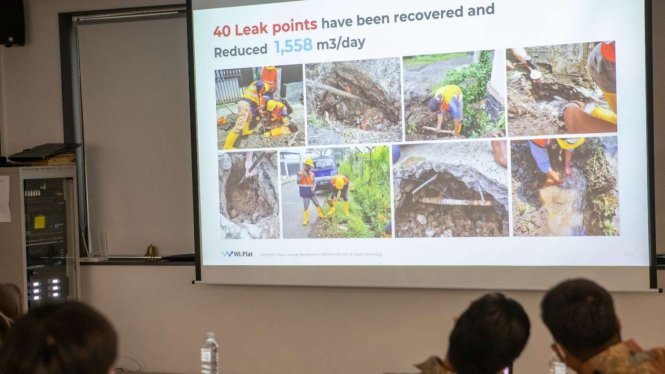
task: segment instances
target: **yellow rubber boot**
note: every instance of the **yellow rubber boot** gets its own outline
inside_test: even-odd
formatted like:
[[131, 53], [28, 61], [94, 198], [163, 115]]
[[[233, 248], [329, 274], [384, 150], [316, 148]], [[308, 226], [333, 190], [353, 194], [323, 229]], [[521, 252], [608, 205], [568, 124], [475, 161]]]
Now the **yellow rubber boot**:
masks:
[[309, 220], [309, 212], [308, 210], [304, 210], [304, 217], [303, 226], [306, 226], [308, 224]]
[[324, 219], [326, 218], [321, 207], [317, 207], [317, 211], [320, 218]]
[[223, 150], [232, 150], [237, 149], [233, 147], [233, 146], [239, 135], [239, 134], [234, 132], [230, 132], [227, 137], [225, 141], [225, 143], [223, 147]]
[[333, 205], [329, 211], [327, 215], [330, 216], [334, 214], [336, 210], [336, 204], [333, 204]]
[[245, 125], [242, 132], [242, 136], [243, 134], [244, 136], [253, 134], [254, 131], [249, 129], [250, 122], [248, 120]]
[[616, 113], [615, 113], [610, 110], [604, 108], [598, 107], [597, 107], [591, 112], [591, 116], [601, 119], [616, 125], [617, 123], [617, 117]]
[[350, 202], [346, 201], [344, 203], [344, 212], [347, 217], [349, 216], [349, 203]]

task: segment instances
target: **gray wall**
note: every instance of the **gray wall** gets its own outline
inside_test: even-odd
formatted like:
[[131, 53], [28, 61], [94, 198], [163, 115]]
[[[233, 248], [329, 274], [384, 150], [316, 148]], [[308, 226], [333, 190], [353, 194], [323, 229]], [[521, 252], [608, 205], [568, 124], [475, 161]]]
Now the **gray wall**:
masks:
[[90, 221], [93, 249], [98, 251], [100, 233], [106, 233], [109, 255], [143, 255], [150, 244], [154, 244], [161, 256], [190, 252], [194, 239], [189, 116], [189, 91], [186, 28], [186, 17], [159, 19], [82, 25], [78, 29], [80, 55], [82, 100]]
[[[199, 346], [207, 330], [215, 331], [222, 348], [222, 371], [228, 373], [299, 373], [303, 372], [332, 373], [378, 373], [388, 371], [411, 371], [410, 365], [433, 353], [444, 354], [452, 320], [479, 292], [442, 290], [415, 290], [233, 287], [190, 285], [195, 273], [190, 267], [110, 267], [93, 266], [82, 269], [82, 298], [103, 311], [115, 323], [121, 338], [121, 356], [132, 356], [144, 365], [144, 371], [196, 373]], [[0, 125], [3, 153], [8, 154], [36, 144], [62, 141], [62, 123], [57, 12], [174, 3], [162, 0], [26, 0], [28, 23], [28, 47], [0, 49]], [[645, 347], [664, 344], [665, 318], [665, 297], [656, 294], [627, 293], [614, 295], [623, 321], [625, 337], [634, 337]], [[516, 364], [517, 374], [546, 372], [551, 339], [538, 317], [539, 292], [515, 292], [510, 294], [522, 302], [533, 319], [533, 334], [527, 349]], [[655, 29], [655, 64], [656, 124], [661, 123], [665, 111], [665, 24], [660, 22]], [[665, 16], [665, 2], [655, 0], [655, 20]], [[663, 159], [665, 148], [659, 147], [656, 153], [656, 159]], [[659, 187], [664, 183], [662, 171], [657, 173]], [[129, 360], [123, 358], [121, 364], [133, 369]], [[657, 139], [665, 139], [658, 125]], [[661, 207], [665, 202], [658, 198], [656, 206]], [[660, 218], [665, 209], [658, 209]]]

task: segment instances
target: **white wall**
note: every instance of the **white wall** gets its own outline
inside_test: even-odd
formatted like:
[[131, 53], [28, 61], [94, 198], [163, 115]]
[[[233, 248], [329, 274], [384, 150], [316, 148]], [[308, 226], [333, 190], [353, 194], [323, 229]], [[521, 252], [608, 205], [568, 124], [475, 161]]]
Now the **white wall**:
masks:
[[61, 84], [60, 75], [60, 53], [58, 19], [58, 13], [97, 9], [121, 8], [154, 5], [181, 4], [183, 0], [77, 0], [25, 0], [27, 43], [26, 47], [1, 48], [0, 61], [2, 65], [4, 94], [3, 98], [5, 115], [2, 129], [4, 141], [3, 154], [8, 155], [39, 144], [63, 141]]
[[[195, 273], [192, 267], [91, 267], [82, 268], [82, 298], [102, 310], [115, 324], [121, 336], [121, 355], [134, 357], [144, 364], [144, 371], [181, 372], [196, 372], [199, 346], [206, 330], [216, 331], [222, 346], [223, 373], [378, 373], [388, 371], [412, 371], [409, 365], [434, 353], [443, 354], [453, 317], [481, 292], [452, 291], [298, 288], [260, 288], [190, 285]], [[1, 123], [3, 153], [8, 154], [41, 143], [62, 141], [62, 120], [57, 12], [175, 3], [171, 0], [27, 0], [28, 45], [20, 48], [0, 49]], [[626, 337], [634, 337], [644, 346], [665, 345], [664, 295], [652, 294], [616, 294], [615, 299], [624, 323]], [[529, 346], [515, 367], [518, 373], [545, 373], [551, 339], [539, 320], [538, 303], [543, 294], [535, 292], [514, 292], [532, 317], [533, 331]], [[657, 23], [654, 49], [655, 61], [656, 124], [660, 124], [665, 113], [665, 24]], [[661, 19], [665, 12], [665, 2], [655, 0], [655, 19]], [[665, 168], [659, 166], [658, 181], [661, 187], [664, 182]], [[657, 150], [657, 159], [664, 159], [665, 146]], [[660, 208], [665, 202], [660, 197], [656, 203]], [[659, 216], [664, 217], [665, 209], [659, 209]], [[665, 139], [660, 130], [657, 139]]]
[[[88, 266], [82, 270], [83, 299], [102, 310], [112, 319], [121, 335], [121, 356], [130, 356], [144, 365], [144, 371], [179, 373], [196, 373], [199, 356], [198, 350], [207, 331], [214, 331], [221, 348], [222, 373], [247, 373], [280, 374], [288, 373], [359, 374], [394, 372], [416, 372], [411, 365], [433, 354], [445, 354], [448, 334], [452, 327], [452, 319], [482, 292], [467, 291], [376, 289], [231, 287], [202, 285], [192, 285], [193, 269], [181, 267], [132, 267]], [[616, 304], [624, 325], [624, 336], [633, 338], [646, 347], [665, 344], [664, 294], [624, 293], [615, 295]], [[527, 348], [515, 366], [517, 374], [545, 373], [551, 352], [549, 347], [552, 341], [539, 317], [540, 292], [509, 292], [524, 305], [532, 321], [532, 334]], [[119, 362], [130, 369], [130, 360], [124, 359]]]

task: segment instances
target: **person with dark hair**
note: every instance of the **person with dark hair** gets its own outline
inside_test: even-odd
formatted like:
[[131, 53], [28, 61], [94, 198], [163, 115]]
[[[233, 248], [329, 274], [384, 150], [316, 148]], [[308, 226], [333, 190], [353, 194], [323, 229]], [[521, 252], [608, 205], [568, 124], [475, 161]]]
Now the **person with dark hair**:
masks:
[[471, 305], [457, 320], [454, 328], [449, 337], [449, 345], [447, 354], [444, 360], [434, 356], [416, 366], [425, 374], [496, 374], [511, 366], [513, 362], [521, 353], [527, 342], [530, 332], [530, 321], [522, 306], [516, 301], [506, 297], [500, 292], [486, 295], [475, 301]]
[[541, 303], [541, 317], [554, 338], [553, 350], [566, 365], [581, 374], [652, 374], [665, 373], [665, 347], [644, 351], [632, 340], [623, 342], [620, 334], [621, 326], [616, 314], [612, 297], [608, 291], [594, 282], [584, 279], [575, 279], [561, 282], [547, 293]]
[[30, 374], [34, 373], [45, 374], [110, 374], [117, 352], [117, 336], [112, 326], [103, 316], [88, 306], [73, 301], [36, 308], [17, 321], [10, 332], [0, 352], [0, 374]]
[[451, 113], [454, 123], [453, 136], [459, 135], [464, 117], [464, 109], [463, 94], [461, 88], [456, 85], [447, 85], [436, 90], [428, 105], [430, 111], [437, 114], [437, 124], [436, 131], [441, 130], [445, 112], [447, 111]]
[[21, 314], [21, 294], [19, 288], [13, 284], [0, 284], [0, 348], [2, 347], [3, 341], [8, 334], [14, 322]]

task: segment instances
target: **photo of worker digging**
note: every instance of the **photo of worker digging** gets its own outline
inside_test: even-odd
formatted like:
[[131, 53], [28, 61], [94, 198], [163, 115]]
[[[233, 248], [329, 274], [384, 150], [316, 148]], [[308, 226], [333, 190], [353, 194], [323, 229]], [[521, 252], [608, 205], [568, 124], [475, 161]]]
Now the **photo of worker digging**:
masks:
[[490, 237], [504, 237], [509, 235], [508, 186], [508, 171], [506, 166], [507, 144], [505, 140], [394, 146], [393, 151], [393, 182], [396, 236], [401, 238]]
[[282, 181], [283, 233], [285, 238], [380, 238], [392, 236], [390, 177], [390, 151], [388, 146], [358, 147], [304, 149], [280, 152], [280, 165]]
[[618, 236], [620, 232], [619, 211], [618, 158], [617, 138], [613, 136], [604, 137], [537, 139], [525, 141], [513, 141], [511, 145], [511, 156], [514, 236]]
[[504, 62], [502, 54], [491, 51], [453, 53], [403, 57], [404, 73], [404, 89], [406, 136], [406, 141], [436, 140], [452, 138], [488, 138], [505, 137], [505, 114], [506, 92], [504, 72]]
[[277, 151], [259, 152], [247, 151], [245, 152], [228, 152], [220, 153], [218, 157], [219, 165], [219, 192], [221, 227], [221, 239], [279, 239], [280, 233], [277, 164]]
[[531, 136], [569, 134], [612, 133], [617, 131], [616, 63], [615, 52], [615, 42], [603, 42], [507, 49], [506, 54], [508, 97], [508, 132], [510, 136]]
[[306, 65], [307, 134], [308, 145], [327, 145], [373, 143], [401, 142], [403, 138], [401, 95], [401, 71], [399, 58], [380, 59], [338, 62], [327, 62]]
[[215, 74], [218, 150], [224, 150], [262, 148], [293, 147], [305, 145], [303, 85], [303, 65], [286, 65], [284, 66], [266, 66], [251, 68], [216, 70]]

